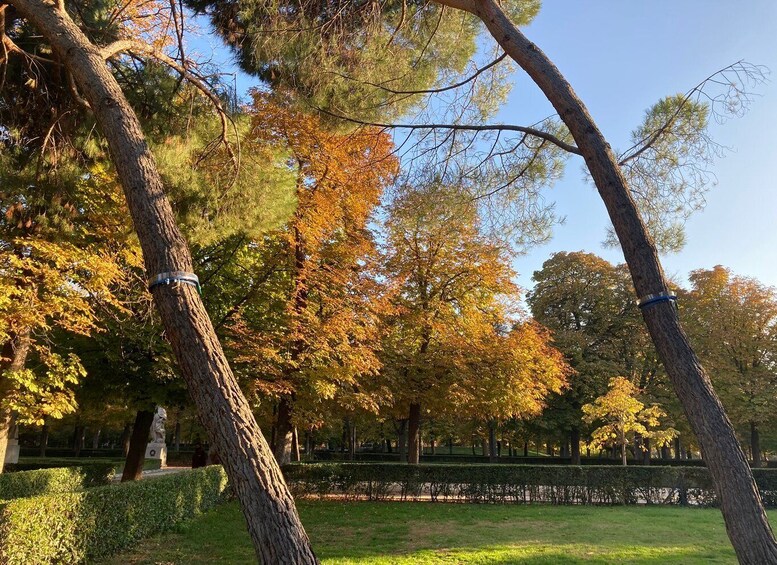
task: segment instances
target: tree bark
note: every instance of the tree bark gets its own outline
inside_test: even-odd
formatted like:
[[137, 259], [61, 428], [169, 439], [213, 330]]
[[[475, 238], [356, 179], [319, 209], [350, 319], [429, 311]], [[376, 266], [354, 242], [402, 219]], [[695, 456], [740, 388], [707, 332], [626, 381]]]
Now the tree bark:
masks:
[[421, 409], [420, 403], [412, 403], [409, 408], [408, 431], [408, 464], [419, 464], [419, 439], [420, 431]]
[[99, 449], [99, 442], [101, 433], [101, 429], [97, 427], [93, 434], [92, 439], [92, 449], [95, 450]]
[[399, 425], [397, 445], [397, 450], [399, 454], [399, 458], [400, 462], [408, 462], [407, 453], [407, 419], [403, 419], [399, 421]]
[[574, 426], [571, 430], [570, 434], [571, 452], [571, 465], [581, 465], [580, 442], [580, 431], [578, 427]]
[[121, 480], [122, 482], [139, 480], [141, 478], [145, 459], [145, 454], [154, 417], [154, 412], [147, 410], [138, 410], [136, 416], [132, 432], [129, 443], [129, 447]]
[[[197, 290], [189, 284], [156, 285], [153, 295], [179, 367], [210, 440], [224, 457], [224, 467], [243, 511], [257, 555], [263, 563], [300, 565], [318, 562], [297, 514], [294, 503], [279, 469], [229, 366]], [[135, 115], [100, 53], [63, 10], [44, 0], [11, 0], [11, 4], [44, 35], [58, 58], [72, 74], [75, 83], [92, 108], [99, 127], [108, 142], [114, 165], [123, 188], [143, 253], [148, 276], [171, 271], [192, 272], [192, 259], [187, 245], [178, 228], [158, 170]]]
[[292, 462], [300, 462], [300, 447], [299, 443], [298, 430], [295, 425], [292, 429], [292, 436], [291, 457]]
[[[748, 564], [777, 563], [777, 544], [767, 519], [753, 475], [730, 422], [680, 324], [676, 309], [668, 300], [642, 308], [643, 318], [687, 418], [700, 444], [718, 495], [728, 534], [740, 562]], [[655, 247], [641, 219], [615, 155], [583, 104], [564, 77], [543, 52], [517, 29], [494, 0], [437, 0], [444, 4], [471, 12], [481, 19], [499, 44], [518, 65], [522, 67], [543, 92], [571, 133], [606, 207], [624, 254], [638, 298], [669, 291]]]

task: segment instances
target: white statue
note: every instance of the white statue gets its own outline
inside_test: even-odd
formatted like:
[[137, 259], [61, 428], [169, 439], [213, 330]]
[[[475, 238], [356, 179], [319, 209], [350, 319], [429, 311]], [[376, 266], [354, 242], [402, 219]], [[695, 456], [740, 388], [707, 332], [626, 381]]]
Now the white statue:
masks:
[[164, 444], [166, 440], [165, 423], [167, 419], [167, 414], [165, 409], [158, 405], [156, 408], [152, 425], [152, 443], [160, 443]]

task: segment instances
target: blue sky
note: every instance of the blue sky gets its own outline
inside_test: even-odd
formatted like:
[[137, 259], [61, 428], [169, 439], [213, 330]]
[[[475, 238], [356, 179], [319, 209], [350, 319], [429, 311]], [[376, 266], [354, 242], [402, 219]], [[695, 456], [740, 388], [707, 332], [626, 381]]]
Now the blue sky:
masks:
[[[630, 131], [640, 122], [645, 110], [664, 95], [687, 91], [711, 73], [740, 59], [769, 67], [774, 73], [771, 84], [760, 85], [749, 113], [712, 129], [714, 140], [733, 149], [713, 167], [719, 183], [708, 193], [706, 209], [692, 217], [687, 224], [687, 246], [679, 253], [661, 257], [667, 274], [682, 283], [690, 270], [723, 264], [738, 274], [755, 277], [767, 284], [777, 286], [777, 83], [777, 0], [751, 0], [735, 3], [718, 0], [685, 0], [648, 2], [591, 0], [587, 1], [545, 1], [537, 19], [523, 31], [554, 61], [587, 106], [613, 148], [626, 148]], [[531, 288], [531, 275], [554, 251], [586, 249], [614, 262], [624, 261], [620, 249], [603, 249], [601, 245], [609, 220], [594, 188], [583, 180], [581, 158], [568, 161], [566, 177], [549, 192], [567, 223], [556, 228], [553, 240], [516, 261], [522, 287]], [[527, 124], [552, 112], [528, 78], [519, 74], [509, 104], [498, 117], [505, 122]]]
[[[566, 76], [615, 150], [627, 148], [630, 131], [640, 123], [645, 110], [664, 96], [689, 90], [711, 73], [741, 59], [773, 70], [772, 83], [759, 86], [750, 111], [744, 116], [712, 127], [714, 141], [732, 149], [712, 168], [719, 182], [707, 195], [707, 208], [693, 216], [687, 224], [687, 244], [682, 252], [661, 257], [668, 276], [683, 284], [690, 270], [722, 264], [738, 274], [754, 277], [771, 286], [777, 283], [777, 83], [777, 0], [747, 0], [736, 3], [724, 0], [656, 0], [649, 2], [630, 0], [547, 0], [534, 22], [523, 30], [527, 36], [541, 47]], [[556, 201], [558, 213], [566, 218], [565, 224], [556, 228], [552, 242], [535, 248], [515, 262], [521, 287], [531, 289], [531, 276], [553, 252], [584, 250], [598, 254], [615, 263], [624, 261], [620, 250], [601, 247], [609, 221], [594, 187], [583, 180], [582, 159], [574, 157], [568, 161], [565, 178], [548, 191], [548, 199]], [[518, 71], [510, 100], [494, 121], [527, 125], [554, 113], [544, 97], [523, 73]], [[238, 80], [238, 91], [243, 91], [254, 82], [243, 75]], [[211, 36], [212, 47], [224, 52], [215, 37]]]

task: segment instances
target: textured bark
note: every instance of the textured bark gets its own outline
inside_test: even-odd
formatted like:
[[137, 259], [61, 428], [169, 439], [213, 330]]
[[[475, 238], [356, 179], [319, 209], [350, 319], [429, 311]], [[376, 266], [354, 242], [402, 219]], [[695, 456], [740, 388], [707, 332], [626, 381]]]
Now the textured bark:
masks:
[[[777, 544], [767, 519], [752, 473], [729, 420], [679, 321], [676, 308], [665, 300], [643, 309], [642, 314], [649, 332], [703, 452], [720, 501], [728, 535], [741, 563], [758, 564], [777, 563]], [[606, 207], [625, 257], [637, 295], [642, 296], [668, 291], [668, 286], [654, 245], [642, 222], [614, 153], [572, 87], [544, 53], [515, 27], [494, 0], [437, 0], [444, 4], [469, 11], [481, 19], [499, 44], [518, 65], [522, 67], [543, 92], [571, 133]]]
[[412, 403], [409, 408], [408, 431], [408, 464], [419, 464], [419, 439], [420, 433], [421, 407], [420, 403]]
[[137, 411], [128, 450], [122, 475], [121, 482], [140, 480], [142, 474], [145, 458], [145, 454], [154, 417], [154, 412], [146, 409]]
[[[276, 565], [317, 563], [281, 473], [228, 364], [197, 290], [188, 284], [156, 285], [153, 295], [180, 370], [211, 442], [223, 457], [224, 466], [235, 493], [240, 502], [257, 555], [262, 562]], [[98, 50], [68, 17], [52, 3], [41, 0], [12, 0], [11, 4], [44, 35], [56, 55], [71, 73], [77, 86], [92, 108], [99, 127], [108, 143], [116, 171], [122, 185], [143, 253], [148, 276], [171, 271], [192, 271], [192, 259], [187, 245], [178, 228], [157, 167], [143, 135], [137, 118]]]
[[580, 433], [579, 428], [573, 426], [570, 433], [571, 451], [571, 465], [581, 465], [580, 442]]

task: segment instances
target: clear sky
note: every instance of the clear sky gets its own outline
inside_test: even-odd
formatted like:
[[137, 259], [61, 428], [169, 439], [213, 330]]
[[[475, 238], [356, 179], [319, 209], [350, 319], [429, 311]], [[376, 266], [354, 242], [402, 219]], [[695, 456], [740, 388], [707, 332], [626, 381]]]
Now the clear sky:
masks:
[[[690, 270], [722, 264], [738, 274], [755, 277], [767, 284], [777, 286], [777, 78], [777, 0], [745, 0], [735, 3], [728, 0], [546, 0], [536, 20], [523, 31], [556, 63], [586, 105], [615, 150], [627, 148], [630, 131], [640, 123], [645, 110], [665, 95], [685, 92], [717, 70], [739, 60], [766, 66], [773, 71], [772, 83], [759, 86], [749, 113], [712, 129], [714, 140], [732, 149], [712, 167], [719, 183], [708, 192], [706, 209], [693, 216], [687, 224], [687, 244], [683, 251], [662, 258], [666, 274], [682, 284]], [[553, 240], [515, 261], [520, 285], [531, 289], [531, 276], [553, 252], [584, 250], [596, 253], [615, 263], [624, 261], [620, 249], [603, 249], [602, 244], [609, 221], [595, 188], [583, 180], [582, 159], [573, 156], [568, 162], [566, 177], [547, 192], [548, 199], [556, 201], [558, 213], [566, 218], [565, 224], [556, 228]], [[527, 125], [554, 113], [545, 98], [521, 71], [514, 76], [516, 85], [508, 103], [495, 121]], [[255, 82], [250, 77], [240, 76], [237, 87], [240, 92]], [[219, 42], [211, 36], [212, 45]]]
[[[626, 148], [630, 131], [641, 122], [644, 111], [664, 95], [687, 91], [714, 71], [741, 59], [772, 69], [771, 83], [760, 86], [749, 113], [712, 129], [714, 140], [733, 149], [713, 166], [719, 183], [708, 192], [706, 209], [693, 216], [687, 224], [687, 244], [683, 251], [662, 258], [666, 274], [682, 283], [690, 270], [722, 264], [738, 274], [755, 277], [767, 284], [777, 286], [777, 0], [747, 0], [737, 3], [721, 0], [661, 0], [649, 2], [605, 0], [547, 0], [535, 21], [523, 30], [556, 64], [575, 89], [614, 148]], [[601, 245], [609, 220], [594, 187], [583, 180], [582, 160], [576, 156], [568, 162], [566, 177], [547, 193], [557, 204], [557, 211], [567, 219], [565, 225], [557, 227], [552, 241], [516, 261], [522, 287], [531, 288], [531, 275], [553, 251], [587, 250], [614, 262], [624, 261], [620, 249], [603, 249]], [[506, 123], [529, 124], [553, 112], [526, 76], [516, 76], [516, 85], [509, 103], [498, 118]]]

